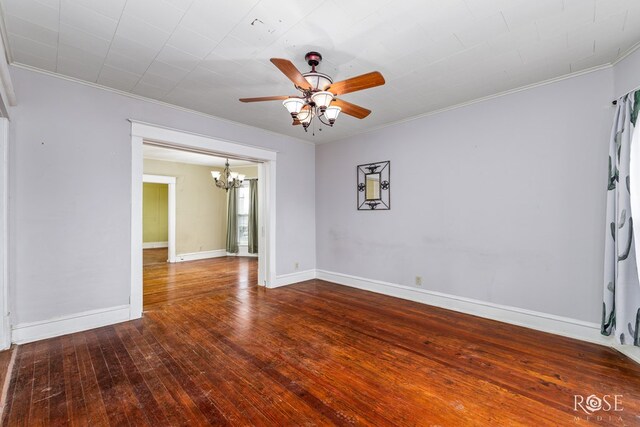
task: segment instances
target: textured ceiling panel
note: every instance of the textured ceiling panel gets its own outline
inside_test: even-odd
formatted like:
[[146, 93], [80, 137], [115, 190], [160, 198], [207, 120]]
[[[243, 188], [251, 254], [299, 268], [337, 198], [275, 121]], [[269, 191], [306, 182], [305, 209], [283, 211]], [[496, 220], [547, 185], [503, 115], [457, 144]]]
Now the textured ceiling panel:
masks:
[[[640, 2], [636, 0], [330, 0], [319, 1], [237, 0], [226, 2], [201, 0], [2, 0], [12, 61], [99, 84], [318, 143], [337, 139], [360, 131], [501, 92], [613, 62], [640, 41]], [[290, 58], [302, 72], [309, 70], [303, 57], [308, 50], [319, 50], [325, 58], [318, 70], [333, 76], [335, 81], [376, 70], [382, 72], [388, 84], [370, 90], [344, 95], [344, 100], [358, 103], [374, 112], [363, 121], [344, 115], [339, 117], [335, 127], [306, 135], [300, 126], [292, 127], [287, 112], [278, 101], [242, 105], [237, 98], [297, 94], [289, 81], [269, 61], [270, 57]]]

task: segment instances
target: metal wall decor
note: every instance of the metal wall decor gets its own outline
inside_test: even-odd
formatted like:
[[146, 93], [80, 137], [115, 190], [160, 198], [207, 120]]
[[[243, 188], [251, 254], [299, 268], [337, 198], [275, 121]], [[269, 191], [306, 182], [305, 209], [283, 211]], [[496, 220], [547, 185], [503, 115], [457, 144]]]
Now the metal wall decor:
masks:
[[357, 166], [357, 210], [390, 210], [390, 161], [379, 162], [360, 165]]

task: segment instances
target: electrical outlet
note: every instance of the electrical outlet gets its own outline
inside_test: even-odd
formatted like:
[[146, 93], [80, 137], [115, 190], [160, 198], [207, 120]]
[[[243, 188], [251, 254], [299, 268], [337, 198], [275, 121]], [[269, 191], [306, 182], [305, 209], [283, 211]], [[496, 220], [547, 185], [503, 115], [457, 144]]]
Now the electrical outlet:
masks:
[[415, 285], [418, 286], [422, 286], [422, 277], [420, 276], [416, 276], [415, 279]]
[[297, 262], [296, 261], [294, 266], [297, 271], [299, 268], [299, 263]]

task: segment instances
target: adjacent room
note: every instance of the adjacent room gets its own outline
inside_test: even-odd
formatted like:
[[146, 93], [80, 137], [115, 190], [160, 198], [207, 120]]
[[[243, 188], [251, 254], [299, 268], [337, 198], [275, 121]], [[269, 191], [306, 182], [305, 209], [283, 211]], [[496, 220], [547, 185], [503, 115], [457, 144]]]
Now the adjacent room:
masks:
[[636, 217], [640, 212], [640, 2], [636, 0], [237, 0], [0, 0], [0, 423], [4, 426], [325, 426], [511, 426], [640, 425], [640, 289]]
[[148, 309], [188, 298], [193, 298], [222, 288], [257, 286], [259, 215], [258, 165], [249, 161], [223, 158], [212, 155], [143, 144], [143, 186], [142, 197], [143, 219], [143, 306]]

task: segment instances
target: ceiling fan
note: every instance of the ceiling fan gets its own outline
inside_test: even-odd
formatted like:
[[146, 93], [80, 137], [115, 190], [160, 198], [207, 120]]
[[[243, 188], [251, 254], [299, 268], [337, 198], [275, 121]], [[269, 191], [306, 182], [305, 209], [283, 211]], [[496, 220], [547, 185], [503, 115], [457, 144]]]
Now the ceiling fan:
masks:
[[271, 58], [271, 62], [293, 82], [296, 89], [303, 93], [299, 96], [275, 96], [239, 99], [243, 102], [256, 102], [281, 100], [293, 119], [293, 125], [302, 125], [306, 132], [315, 117], [326, 126], [333, 126], [340, 112], [362, 119], [368, 116], [372, 111], [362, 107], [337, 98], [341, 95], [382, 85], [386, 82], [381, 74], [376, 71], [334, 83], [330, 76], [316, 71], [316, 68], [322, 60], [321, 54], [317, 52], [309, 52], [305, 55], [305, 59], [311, 67], [311, 71], [303, 74], [295, 66], [290, 60], [278, 58]]

